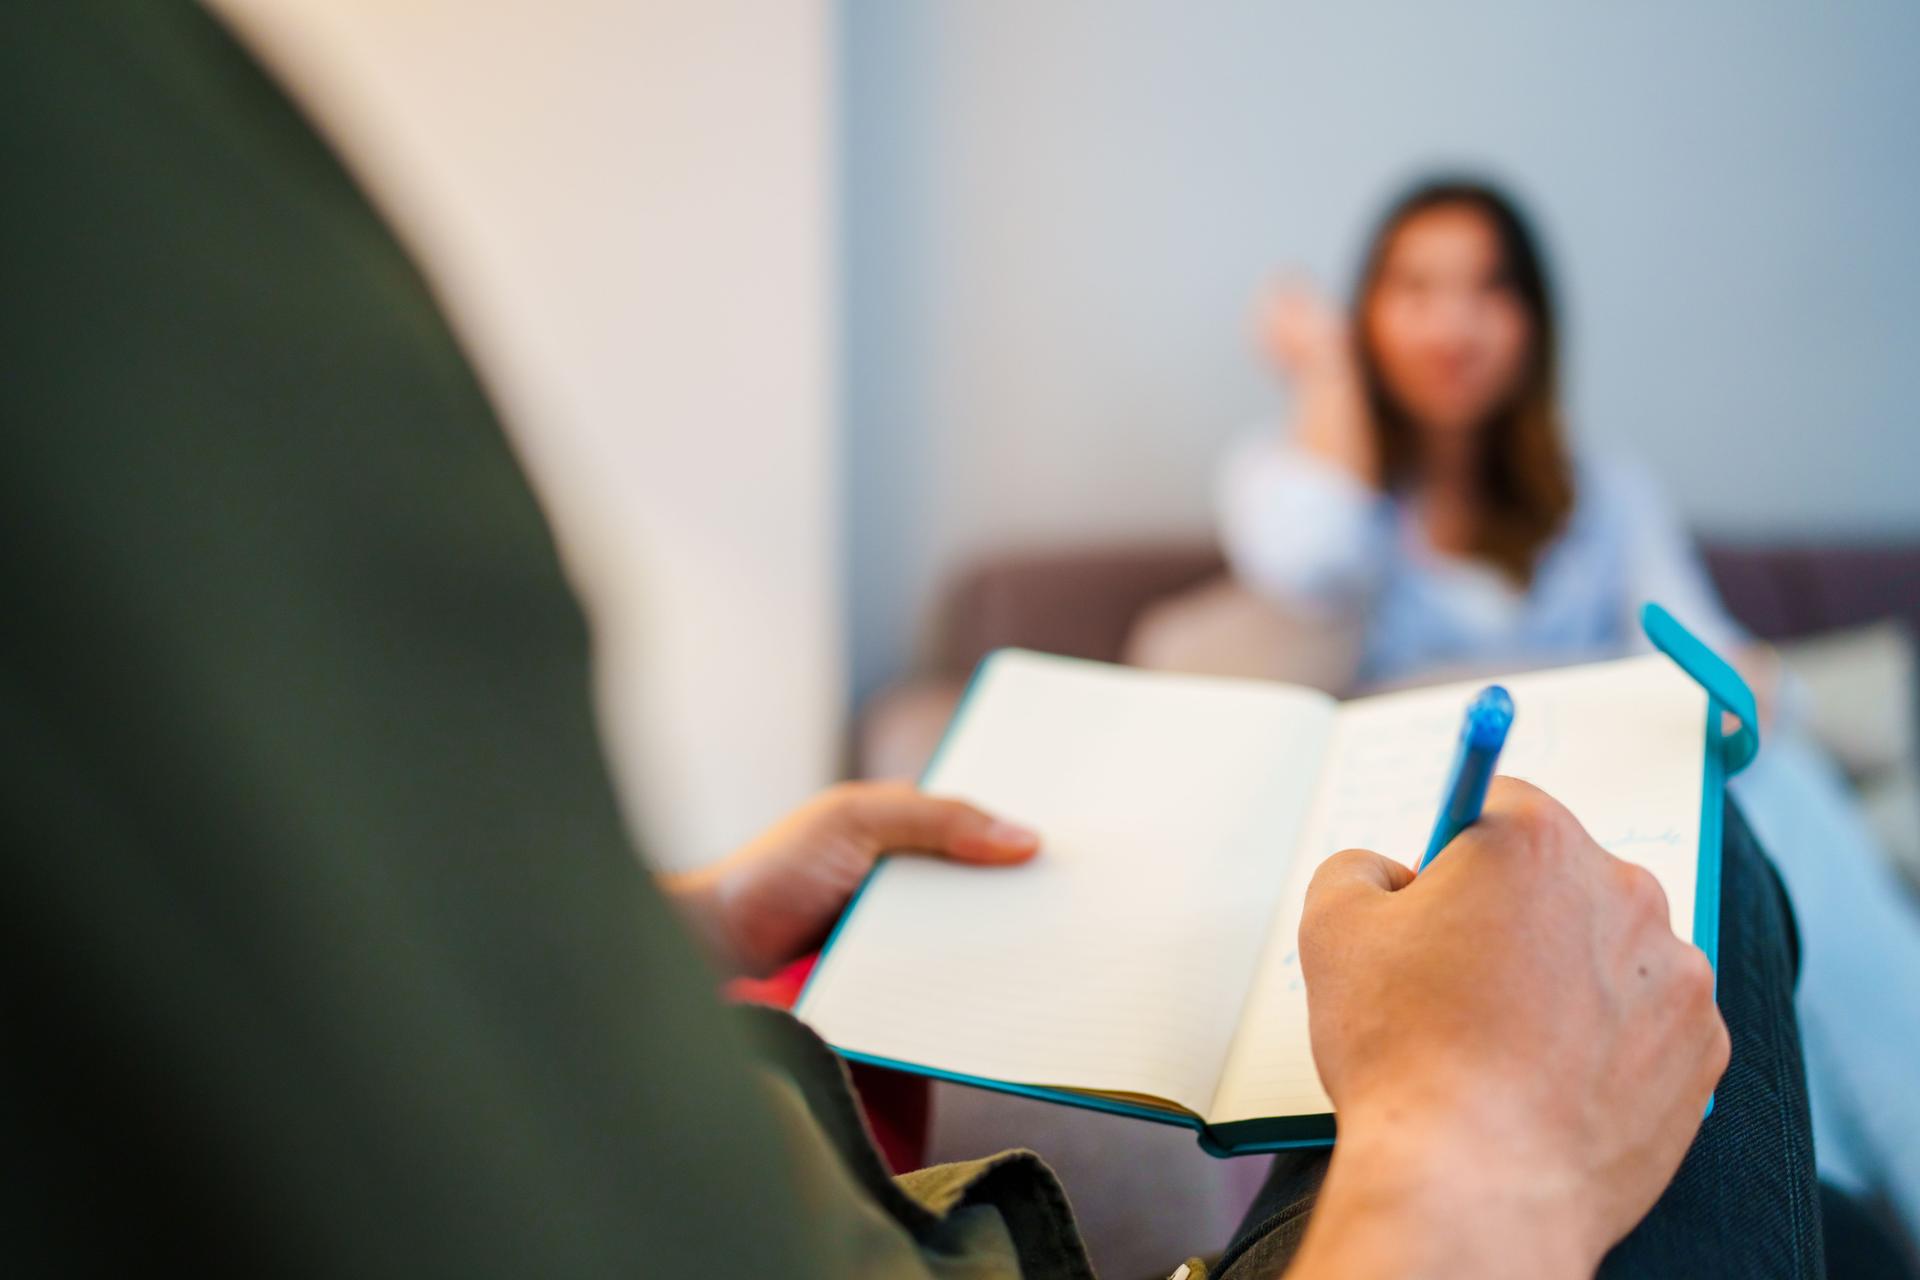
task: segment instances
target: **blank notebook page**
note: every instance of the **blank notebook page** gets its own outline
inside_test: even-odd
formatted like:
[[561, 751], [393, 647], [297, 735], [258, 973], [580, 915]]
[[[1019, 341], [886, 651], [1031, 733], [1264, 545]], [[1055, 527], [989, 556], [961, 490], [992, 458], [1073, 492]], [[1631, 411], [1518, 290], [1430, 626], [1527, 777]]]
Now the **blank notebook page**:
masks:
[[1035, 862], [1018, 868], [969, 868], [914, 855], [889, 858], [872, 878], [823, 959], [798, 1011], [828, 1042], [843, 1050], [1008, 1082], [1142, 1094], [1203, 1113], [1211, 1100], [1286, 878], [1285, 858], [1304, 822], [1335, 714], [1333, 701], [1315, 692], [1266, 683], [1136, 673], [1021, 652], [1002, 652], [981, 671], [924, 786], [931, 793], [958, 796], [1040, 831], [1044, 846]]
[[[1340, 707], [1327, 766], [1251, 995], [1244, 1026], [1210, 1118], [1218, 1122], [1331, 1111], [1313, 1062], [1307, 1032], [1306, 998], [1295, 945], [1307, 885], [1321, 860], [1346, 847], [1368, 847], [1413, 866], [1424, 851], [1450, 771], [1466, 705], [1486, 682], [1478, 681], [1356, 700]], [[1503, 679], [1517, 711], [1498, 771], [1534, 783], [1564, 804], [1602, 847], [1653, 872], [1665, 889], [1676, 936], [1692, 939], [1699, 844], [1707, 705], [1705, 692], [1666, 657], [1651, 655], [1612, 663]]]

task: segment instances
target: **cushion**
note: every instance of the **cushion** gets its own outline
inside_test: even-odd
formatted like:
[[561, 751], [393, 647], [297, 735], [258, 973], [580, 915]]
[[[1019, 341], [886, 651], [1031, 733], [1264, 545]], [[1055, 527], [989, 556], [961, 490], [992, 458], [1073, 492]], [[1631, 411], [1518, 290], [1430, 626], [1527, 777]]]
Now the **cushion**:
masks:
[[1781, 657], [1808, 695], [1804, 727], [1833, 754], [1851, 778], [1860, 782], [1915, 759], [1916, 669], [1915, 643], [1912, 634], [1900, 623], [1888, 622], [1830, 633], [1779, 646]]
[[1864, 816], [1884, 849], [1912, 884], [1920, 887], [1920, 731], [1920, 682], [1916, 678], [1916, 646], [1913, 634], [1900, 622], [1888, 622], [1831, 633], [1781, 646], [1779, 651], [1806, 697], [1792, 697], [1809, 733], [1834, 755], [1855, 786]]
[[1296, 614], [1246, 589], [1230, 577], [1222, 576], [1155, 603], [1140, 614], [1128, 636], [1122, 660], [1134, 666], [1185, 673], [1256, 677], [1296, 683], [1337, 693], [1350, 689], [1360, 664], [1362, 627], [1359, 615], [1323, 619]]

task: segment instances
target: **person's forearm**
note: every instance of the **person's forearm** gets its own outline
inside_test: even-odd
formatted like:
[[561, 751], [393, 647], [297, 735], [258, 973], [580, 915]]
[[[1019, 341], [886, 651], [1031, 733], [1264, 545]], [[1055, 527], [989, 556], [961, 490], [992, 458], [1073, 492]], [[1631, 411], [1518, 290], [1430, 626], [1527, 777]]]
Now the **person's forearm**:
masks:
[[1478, 1167], [1471, 1142], [1424, 1141], [1387, 1123], [1342, 1134], [1299, 1253], [1285, 1274], [1288, 1280], [1365, 1280], [1369, 1278], [1512, 1277], [1533, 1280], [1591, 1276], [1600, 1259], [1578, 1218], [1577, 1192], [1561, 1197], [1550, 1188], [1517, 1186], [1499, 1170]]
[[1346, 470], [1361, 484], [1377, 488], [1381, 480], [1365, 394], [1357, 374], [1343, 363], [1319, 370], [1300, 381], [1287, 438], [1299, 446]]
[[1260, 595], [1309, 615], [1340, 614], [1367, 598], [1379, 578], [1383, 538], [1391, 537], [1391, 517], [1384, 498], [1308, 449], [1250, 435], [1238, 441], [1222, 461], [1217, 494], [1219, 536], [1231, 569], [1240, 581]]

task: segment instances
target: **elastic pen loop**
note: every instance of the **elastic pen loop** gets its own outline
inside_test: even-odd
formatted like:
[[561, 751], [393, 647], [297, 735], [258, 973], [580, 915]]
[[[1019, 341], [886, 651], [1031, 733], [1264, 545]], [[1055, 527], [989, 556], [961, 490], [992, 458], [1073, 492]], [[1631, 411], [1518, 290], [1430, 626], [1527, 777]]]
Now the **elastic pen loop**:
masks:
[[1731, 777], [1749, 764], [1761, 745], [1756, 701], [1752, 691], [1733, 666], [1685, 628], [1673, 615], [1657, 603], [1649, 602], [1641, 609], [1641, 625], [1648, 639], [1705, 689], [1714, 705], [1734, 716], [1738, 723], [1732, 731], [1720, 733], [1720, 750], [1726, 774]]

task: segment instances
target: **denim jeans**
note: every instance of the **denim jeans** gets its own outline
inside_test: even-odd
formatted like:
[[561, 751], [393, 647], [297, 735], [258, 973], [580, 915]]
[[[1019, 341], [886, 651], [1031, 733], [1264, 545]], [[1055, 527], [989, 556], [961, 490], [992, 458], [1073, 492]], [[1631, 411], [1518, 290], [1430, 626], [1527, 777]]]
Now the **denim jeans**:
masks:
[[[1718, 996], [1732, 1045], [1730, 1064], [1716, 1091], [1715, 1102], [1674, 1179], [1645, 1219], [1609, 1253], [1599, 1271], [1601, 1277], [1819, 1277], [1825, 1270], [1820, 1194], [1816, 1179], [1803, 1060], [1792, 998], [1800, 958], [1792, 913], [1781, 882], [1731, 802], [1725, 813]], [[1328, 1152], [1281, 1154], [1216, 1273], [1231, 1278], [1277, 1275], [1298, 1247], [1327, 1167]]]

